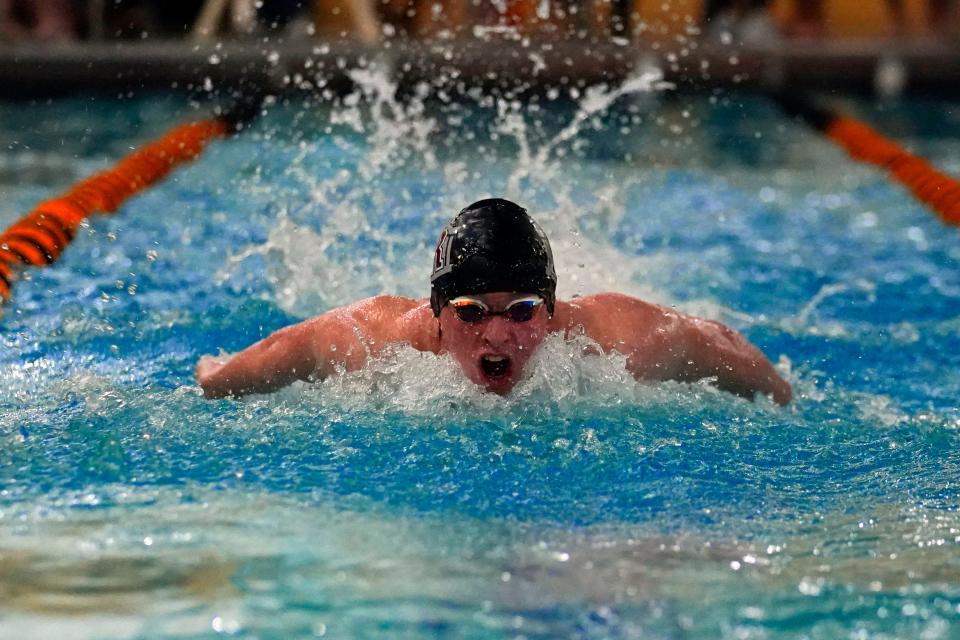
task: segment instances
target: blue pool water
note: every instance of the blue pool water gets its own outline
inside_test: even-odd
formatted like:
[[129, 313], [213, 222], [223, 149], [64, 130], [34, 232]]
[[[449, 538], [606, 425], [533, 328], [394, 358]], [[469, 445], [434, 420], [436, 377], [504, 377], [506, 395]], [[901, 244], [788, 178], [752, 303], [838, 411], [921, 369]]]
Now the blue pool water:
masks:
[[[142, 638], [443, 637], [469, 638], [960, 638], [960, 373], [960, 237], [873, 169], [859, 165], [757, 96], [691, 97], [630, 85], [617, 100], [609, 88], [522, 104], [474, 99], [397, 103], [385, 77], [361, 71], [356, 97], [334, 106], [303, 99], [273, 106], [252, 131], [210, 147], [202, 158], [108, 217], [93, 218], [55, 267], [29, 273], [0, 324], [0, 637]], [[507, 400], [483, 394], [462, 379], [450, 360], [401, 349], [364, 371], [247, 400], [204, 401], [191, 376], [200, 354], [237, 351], [281, 326], [380, 290], [425, 296], [431, 247], [443, 222], [465, 204], [490, 194], [511, 197], [530, 207], [552, 237], [564, 297], [612, 288], [726, 322], [760, 346], [795, 386], [794, 404], [751, 403], [700, 385], [635, 383], [616, 358], [577, 358], [578, 346], [548, 341], [518, 391]], [[2, 225], [182, 120], [205, 114], [174, 95], [123, 100], [92, 99], [0, 104]], [[960, 111], [947, 103], [843, 104], [960, 176]]]

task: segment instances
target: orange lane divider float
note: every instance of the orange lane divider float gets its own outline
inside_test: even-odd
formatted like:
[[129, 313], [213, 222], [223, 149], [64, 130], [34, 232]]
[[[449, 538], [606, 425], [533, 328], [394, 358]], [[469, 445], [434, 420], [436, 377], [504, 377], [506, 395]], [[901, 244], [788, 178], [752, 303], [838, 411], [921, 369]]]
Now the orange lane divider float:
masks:
[[11, 299], [11, 287], [18, 271], [26, 267], [42, 267], [54, 263], [74, 237], [83, 220], [91, 214], [113, 212], [127, 199], [162, 179], [176, 167], [198, 156], [210, 141], [228, 136], [238, 131], [260, 111], [259, 102], [246, 101], [221, 116], [198, 122], [177, 126], [160, 138], [125, 157], [112, 168], [97, 174], [77, 184], [59, 197], [40, 203], [35, 209], [15, 222], [0, 235], [0, 302]]
[[960, 180], [940, 171], [923, 158], [911, 153], [895, 142], [887, 138], [865, 123], [852, 117], [827, 111], [795, 96], [780, 96], [778, 101], [787, 113], [800, 117], [844, 149], [855, 159], [872, 164], [886, 170], [893, 179], [910, 190], [916, 198], [930, 207], [946, 223], [960, 227]]

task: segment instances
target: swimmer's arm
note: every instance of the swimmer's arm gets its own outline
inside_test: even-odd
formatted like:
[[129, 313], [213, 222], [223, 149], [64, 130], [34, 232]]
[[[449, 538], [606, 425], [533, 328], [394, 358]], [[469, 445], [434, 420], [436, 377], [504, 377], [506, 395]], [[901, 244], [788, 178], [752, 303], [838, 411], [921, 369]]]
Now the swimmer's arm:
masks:
[[281, 329], [224, 362], [212, 356], [202, 356], [196, 368], [196, 376], [206, 398], [217, 398], [275, 391], [298, 380], [323, 379], [340, 366], [350, 369], [361, 367], [366, 358], [366, 351], [360, 343], [357, 329], [349, 324], [343, 313], [333, 312]]
[[752, 399], [755, 393], [771, 394], [777, 403], [784, 405], [791, 400], [791, 387], [779, 375], [766, 357], [737, 332], [717, 322], [695, 318], [621, 294], [600, 294], [586, 298], [578, 304], [576, 314], [586, 332], [605, 351], [617, 351], [627, 356], [627, 368], [637, 379], [692, 381], [714, 377], [720, 389]]
[[771, 395], [777, 404], [784, 405], [790, 402], [792, 395], [791, 387], [777, 372], [772, 364], [763, 353], [736, 331], [718, 322], [683, 316], [682, 330], [684, 348], [679, 379], [695, 380], [710, 377], [716, 378], [718, 388], [751, 399], [757, 393]]

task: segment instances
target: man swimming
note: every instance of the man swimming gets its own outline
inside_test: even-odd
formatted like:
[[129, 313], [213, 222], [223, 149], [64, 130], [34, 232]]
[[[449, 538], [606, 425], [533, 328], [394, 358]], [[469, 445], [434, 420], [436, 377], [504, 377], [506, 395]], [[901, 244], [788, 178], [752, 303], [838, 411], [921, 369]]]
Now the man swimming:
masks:
[[357, 370], [392, 344], [407, 344], [420, 351], [452, 355], [470, 380], [493, 393], [508, 394], [523, 376], [525, 365], [548, 334], [589, 337], [600, 352], [626, 355], [626, 367], [637, 379], [692, 381], [711, 377], [718, 388], [752, 399], [756, 393], [769, 394], [780, 405], [790, 402], [791, 389], [761, 352], [733, 330], [717, 322], [696, 318], [618, 293], [603, 293], [562, 301], [555, 298], [557, 280], [550, 245], [543, 231], [521, 206], [500, 198], [476, 202], [460, 212], [443, 230], [435, 252], [429, 301], [382, 295], [339, 308], [278, 331], [225, 361], [211, 356], [202, 356], [195, 370], [197, 378], [207, 399], [273, 391], [298, 380], [322, 380], [339, 370]]

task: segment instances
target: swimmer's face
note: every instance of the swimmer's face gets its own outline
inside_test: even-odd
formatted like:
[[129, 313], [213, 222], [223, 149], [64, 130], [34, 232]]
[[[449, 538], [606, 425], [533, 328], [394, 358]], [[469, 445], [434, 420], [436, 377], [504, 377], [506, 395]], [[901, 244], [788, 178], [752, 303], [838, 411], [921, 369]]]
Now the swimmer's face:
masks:
[[[536, 295], [497, 292], [463, 297], [453, 300], [443, 308], [439, 317], [444, 347], [459, 363], [470, 380], [488, 390], [502, 395], [510, 392], [520, 377], [527, 362], [546, 335], [549, 317], [545, 306]], [[478, 309], [473, 307], [461, 310], [459, 318], [454, 308], [458, 303], [468, 306], [475, 300], [494, 313], [508, 310], [506, 315], [477, 314]], [[537, 301], [528, 320], [522, 320], [528, 310], [518, 308], [531, 305], [532, 300]], [[510, 309], [512, 304], [518, 307]]]

